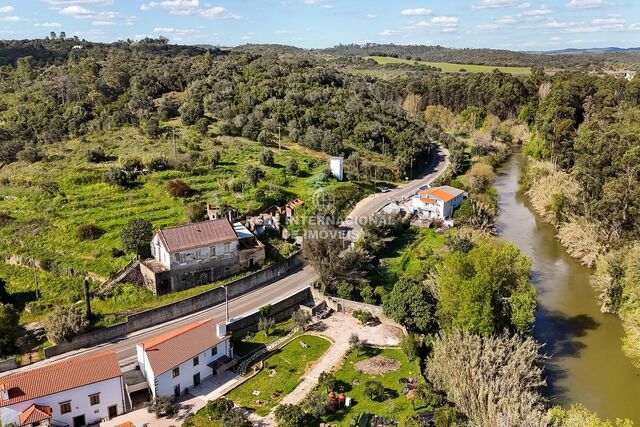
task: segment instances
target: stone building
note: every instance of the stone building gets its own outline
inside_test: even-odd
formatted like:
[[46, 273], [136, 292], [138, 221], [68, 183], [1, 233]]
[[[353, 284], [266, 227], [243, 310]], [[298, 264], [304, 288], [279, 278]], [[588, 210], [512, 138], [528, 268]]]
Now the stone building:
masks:
[[237, 273], [244, 269], [262, 265], [265, 259], [264, 245], [240, 223], [232, 224], [226, 217], [212, 220], [159, 230], [153, 237], [151, 243], [152, 258], [140, 262], [140, 268], [145, 286], [158, 295], [179, 291], [195, 286], [209, 283]]

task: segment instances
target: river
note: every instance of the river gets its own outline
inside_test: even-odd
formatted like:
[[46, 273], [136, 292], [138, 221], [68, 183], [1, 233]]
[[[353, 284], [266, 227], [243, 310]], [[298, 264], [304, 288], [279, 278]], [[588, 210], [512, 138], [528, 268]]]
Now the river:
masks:
[[539, 341], [545, 344], [545, 350], [551, 357], [547, 365], [548, 388], [546, 392], [552, 403], [565, 405], [578, 401], [604, 418], [628, 417], [640, 425], [640, 371], [636, 370], [621, 351], [622, 325], [617, 317], [600, 313], [596, 298], [596, 294], [589, 284], [591, 271], [570, 258], [554, 236], [554, 228], [541, 220], [532, 210], [524, 196], [518, 193], [517, 180], [526, 161], [522, 153], [516, 152], [498, 170], [496, 186], [500, 196], [500, 211], [497, 221], [500, 238], [515, 244], [533, 260], [533, 280], [538, 290], [539, 306], [536, 315], [534, 334]]

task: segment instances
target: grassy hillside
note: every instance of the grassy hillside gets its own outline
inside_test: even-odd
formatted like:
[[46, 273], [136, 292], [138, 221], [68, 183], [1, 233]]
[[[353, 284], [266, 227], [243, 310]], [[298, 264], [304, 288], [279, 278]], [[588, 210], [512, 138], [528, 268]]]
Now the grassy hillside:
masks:
[[364, 59], [372, 59], [381, 64], [418, 64], [440, 68], [444, 72], [459, 72], [463, 70], [474, 73], [482, 73], [491, 72], [497, 68], [502, 72], [514, 74], [530, 74], [531, 71], [529, 67], [496, 66], [479, 65], [441, 62], [437, 62], [417, 61], [391, 57], [371, 56]]

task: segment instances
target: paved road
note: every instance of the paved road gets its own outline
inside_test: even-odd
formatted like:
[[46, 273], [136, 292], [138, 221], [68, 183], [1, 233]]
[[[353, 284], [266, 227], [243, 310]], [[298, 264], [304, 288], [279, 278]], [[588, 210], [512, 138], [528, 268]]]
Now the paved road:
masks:
[[[81, 349], [50, 358], [40, 362], [15, 370], [0, 374], [0, 376], [11, 374], [68, 358], [103, 351], [115, 351], [122, 365], [134, 360], [136, 353], [135, 346], [141, 342], [160, 335], [177, 328], [196, 321], [214, 319], [224, 320], [225, 314], [224, 304], [182, 318], [129, 334], [115, 341], [111, 341], [94, 347]], [[302, 269], [260, 289], [247, 294], [230, 301], [229, 308], [231, 318], [248, 314], [267, 304], [273, 303], [285, 298], [311, 285], [317, 277], [312, 267], [307, 266]], [[375, 197], [370, 196], [358, 203], [354, 209], [347, 218], [355, 218], [372, 215], [391, 200], [395, 200], [412, 195], [421, 186], [431, 182], [448, 164], [448, 154], [445, 150], [438, 147], [436, 155], [423, 175], [419, 178], [399, 186], [387, 193], [378, 193]]]
[[401, 201], [417, 193], [418, 189], [423, 186], [432, 182], [449, 165], [449, 154], [446, 149], [436, 144], [434, 155], [426, 169], [418, 178], [402, 184], [386, 193], [375, 193], [358, 202], [355, 207], [345, 219], [341, 225], [342, 227], [351, 228], [347, 234], [347, 238], [352, 241], [356, 240], [362, 230], [363, 219], [369, 217], [389, 203], [395, 201]]

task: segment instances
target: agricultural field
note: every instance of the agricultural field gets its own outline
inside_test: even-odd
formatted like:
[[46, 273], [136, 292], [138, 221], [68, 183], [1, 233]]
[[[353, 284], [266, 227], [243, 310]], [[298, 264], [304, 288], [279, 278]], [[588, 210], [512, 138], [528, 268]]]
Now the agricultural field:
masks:
[[[409, 415], [414, 413], [411, 403], [403, 393], [399, 380], [403, 378], [414, 378], [422, 382], [418, 359], [407, 363], [407, 358], [399, 348], [386, 348], [368, 347], [360, 355], [352, 351], [346, 358], [342, 366], [335, 374], [337, 382], [337, 393], [341, 392], [352, 399], [352, 407], [340, 409], [335, 413], [324, 416], [323, 421], [341, 426], [347, 426], [355, 415], [367, 413], [399, 420], [403, 420]], [[369, 380], [379, 381], [385, 389], [385, 399], [378, 401], [373, 401], [364, 394], [364, 384]], [[395, 367], [390, 367], [388, 371], [375, 373], [366, 369], [362, 370], [362, 366], [370, 365], [365, 362], [374, 357], [388, 359], [395, 362]]]
[[529, 67], [496, 66], [451, 63], [441, 62], [437, 62], [417, 61], [391, 57], [372, 56], [368, 57], [364, 59], [372, 59], [381, 64], [391, 64], [395, 63], [402, 64], [416, 64], [430, 66], [440, 68], [444, 72], [452, 73], [464, 71], [474, 73], [486, 73], [498, 69], [503, 72], [518, 75], [528, 75], [531, 71]]
[[[321, 337], [309, 335], [303, 335], [295, 339], [264, 361], [264, 368], [255, 376], [230, 392], [226, 397], [238, 405], [255, 410], [258, 415], [264, 416], [300, 383], [301, 378], [307, 370], [309, 366], [321, 357], [331, 345], [329, 341]], [[255, 395], [256, 390], [259, 394]], [[305, 348], [302, 343], [306, 344]]]

